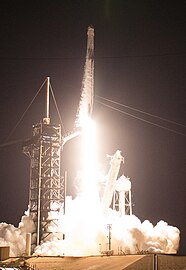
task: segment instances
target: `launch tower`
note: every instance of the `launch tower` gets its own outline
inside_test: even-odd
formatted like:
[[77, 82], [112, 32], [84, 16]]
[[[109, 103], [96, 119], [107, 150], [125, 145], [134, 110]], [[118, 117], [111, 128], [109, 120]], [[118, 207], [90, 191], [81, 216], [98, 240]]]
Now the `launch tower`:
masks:
[[30, 139], [24, 144], [23, 151], [30, 159], [30, 177], [29, 200], [29, 214], [32, 218], [35, 224], [35, 231], [32, 240], [32, 245], [39, 245], [53, 234], [60, 238], [60, 233], [58, 230], [58, 224], [60, 212], [64, 203], [65, 195], [64, 178], [61, 177], [60, 170], [61, 133], [61, 125], [53, 125], [50, 123], [49, 110], [49, 86], [50, 84], [48, 76], [47, 81], [46, 115], [41, 122], [33, 126], [32, 134], [32, 138]]

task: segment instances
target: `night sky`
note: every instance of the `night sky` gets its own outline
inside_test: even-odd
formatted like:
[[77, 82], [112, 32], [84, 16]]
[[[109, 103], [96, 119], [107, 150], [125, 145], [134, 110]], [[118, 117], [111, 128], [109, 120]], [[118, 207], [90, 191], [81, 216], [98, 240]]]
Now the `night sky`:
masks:
[[[46, 77], [50, 76], [52, 86], [66, 131], [72, 131], [78, 106], [86, 51], [86, 36], [87, 28], [91, 23], [95, 29], [95, 92], [94, 115], [98, 129], [99, 150], [98, 155], [102, 169], [107, 172], [109, 168], [106, 154], [113, 154], [117, 149], [121, 150], [126, 162], [121, 168], [121, 172], [130, 177], [132, 182], [133, 213], [143, 221], [148, 219], [155, 225], [159, 220], [163, 220], [180, 229], [181, 233], [181, 243], [179, 254], [186, 254], [186, 109], [186, 15], [186, 6], [185, 1], [158, 1], [144, 0], [140, 1], [118, 0], [84, 0], [38, 1], [0, 0], [0, 89], [1, 93], [0, 104], [0, 143], [22, 140], [31, 137], [32, 125], [39, 122], [44, 115], [44, 89], [38, 96], [15, 131], [11, 133]], [[18, 143], [0, 149], [0, 222], [10, 223], [17, 226], [28, 205], [29, 165], [29, 159], [22, 152], [22, 145]], [[67, 192], [74, 196], [76, 188], [74, 177], [79, 166], [79, 138], [65, 144], [62, 156], [62, 170], [68, 170], [69, 174]], [[100, 96], [145, 112], [173, 121], [183, 126], [168, 122], [111, 103], [106, 103], [131, 115], [128, 115], [102, 105], [99, 101], [106, 102], [99, 98]], [[52, 123], [60, 123], [53, 103], [51, 106], [51, 115]], [[141, 118], [156, 125], [151, 124], [130, 116]], [[167, 128], [160, 128], [156, 124]]]

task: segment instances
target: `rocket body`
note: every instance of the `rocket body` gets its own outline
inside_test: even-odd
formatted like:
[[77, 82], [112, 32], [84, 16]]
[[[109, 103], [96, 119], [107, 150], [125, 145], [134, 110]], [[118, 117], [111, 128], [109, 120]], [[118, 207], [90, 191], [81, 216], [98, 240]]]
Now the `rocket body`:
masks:
[[91, 117], [93, 109], [94, 89], [94, 28], [91, 26], [88, 27], [87, 36], [87, 45], [86, 58], [84, 70], [84, 74], [81, 89], [81, 93], [80, 102], [77, 115], [76, 124], [77, 127], [82, 127], [84, 122], [85, 118], [90, 117]]

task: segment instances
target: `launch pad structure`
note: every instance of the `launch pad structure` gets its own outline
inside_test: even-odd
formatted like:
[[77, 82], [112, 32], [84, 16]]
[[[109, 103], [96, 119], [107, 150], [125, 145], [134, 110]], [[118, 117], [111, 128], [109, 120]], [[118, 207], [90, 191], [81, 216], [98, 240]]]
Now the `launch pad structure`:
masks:
[[48, 237], [52, 233], [59, 234], [58, 227], [59, 215], [65, 200], [65, 181], [64, 177], [61, 177], [61, 170], [60, 166], [61, 162], [61, 145], [62, 141], [61, 136], [61, 125], [51, 125], [49, 115], [49, 78], [47, 78], [47, 103], [46, 116], [42, 122], [33, 126], [32, 138], [24, 144], [23, 151], [30, 159], [30, 176], [29, 199], [29, 214], [32, 218], [35, 224], [36, 231], [34, 245], [38, 245]]
[[[80, 102], [77, 114], [76, 125], [76, 130], [66, 135], [62, 135], [61, 126], [51, 124], [49, 113], [49, 101], [50, 79], [48, 76], [46, 82], [46, 109], [45, 116], [40, 123], [33, 125], [32, 133], [32, 137], [24, 143], [23, 151], [30, 159], [30, 174], [29, 197], [29, 215], [33, 221], [35, 226], [35, 230], [32, 234], [32, 250], [37, 246], [48, 240], [52, 240], [53, 238], [62, 240], [65, 237], [59, 228], [60, 228], [59, 224], [61, 217], [65, 212], [66, 182], [66, 177], [61, 175], [61, 154], [63, 146], [66, 142], [80, 134], [80, 132], [77, 128], [81, 127], [81, 120], [84, 116], [89, 117], [91, 116], [93, 109], [94, 87], [94, 28], [89, 25], [87, 33], [87, 43], [86, 58], [83, 77]], [[112, 206], [114, 210], [120, 211], [121, 215], [132, 215], [131, 196], [131, 189], [121, 188], [117, 191], [115, 187], [121, 163], [123, 159], [119, 150], [117, 150], [113, 157], [111, 155], [111, 167], [109, 172], [104, 194], [102, 200], [102, 210], [105, 215], [112, 202], [114, 202]]]

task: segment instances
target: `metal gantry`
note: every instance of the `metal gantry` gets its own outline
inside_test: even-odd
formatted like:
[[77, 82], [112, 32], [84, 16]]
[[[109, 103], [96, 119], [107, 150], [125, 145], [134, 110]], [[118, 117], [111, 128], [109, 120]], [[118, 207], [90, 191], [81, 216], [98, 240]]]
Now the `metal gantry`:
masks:
[[59, 230], [59, 222], [60, 216], [63, 211], [65, 196], [65, 181], [60, 172], [61, 147], [62, 143], [61, 138], [61, 125], [51, 125], [49, 116], [47, 113], [42, 122], [33, 126], [32, 138], [25, 142], [23, 149], [23, 151], [30, 159], [30, 176], [29, 199], [29, 213], [35, 224], [35, 231], [32, 238], [32, 244], [37, 246], [47, 239], [53, 236], [60, 238], [63, 237]]

